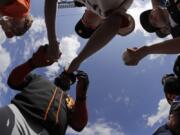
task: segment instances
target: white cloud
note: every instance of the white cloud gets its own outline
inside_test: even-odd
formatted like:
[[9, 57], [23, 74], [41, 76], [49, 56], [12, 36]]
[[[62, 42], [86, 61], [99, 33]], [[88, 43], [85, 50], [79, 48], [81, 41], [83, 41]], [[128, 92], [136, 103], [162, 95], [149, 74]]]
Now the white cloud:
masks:
[[0, 45], [0, 64], [1, 62], [0, 67], [0, 74], [1, 74], [6, 71], [6, 70], [9, 66], [11, 62], [11, 60], [9, 52], [5, 51], [7, 50], [5, 49]]
[[[1, 62], [0, 67], [0, 76], [4, 71], [5, 73], [6, 68], [7, 69], [11, 62], [11, 60], [9, 52], [6, 52], [8, 51], [4, 48], [2, 46], [6, 39], [6, 37], [4, 33], [4, 32], [0, 32], [0, 64]], [[0, 31], [2, 31], [2, 29], [0, 29]]]
[[[0, 94], [3, 92], [6, 93], [8, 89], [4, 83], [2, 81], [2, 77], [0, 77], [0, 90], [1, 90]], [[1, 97], [2, 96], [0, 96], [0, 97]]]
[[28, 36], [25, 41], [25, 46], [24, 57], [23, 55], [24, 59], [25, 59], [29, 58], [32, 53], [36, 51], [38, 47], [47, 43], [48, 43], [46, 31], [46, 26], [43, 18], [39, 17], [38, 17], [34, 18], [34, 20], [32, 26], [29, 31], [28, 34]]
[[146, 2], [148, 1], [134, 1], [131, 7], [128, 11], [128, 13], [132, 15], [134, 17], [136, 25], [135, 24], [135, 28], [134, 32], [140, 31], [144, 33], [144, 35], [147, 35], [148, 33], [144, 31], [142, 27], [141, 26], [139, 19], [140, 13], [142, 13], [144, 11], [152, 8], [151, 3], [150, 1]]
[[155, 125], [157, 123], [162, 123], [163, 120], [167, 119], [169, 112], [170, 106], [167, 102], [166, 99], [161, 99], [159, 102], [157, 110], [157, 113], [148, 117], [147, 120], [147, 125], [151, 127]]
[[54, 65], [48, 67], [47, 70], [46, 74], [48, 77], [52, 77], [56, 75], [60, 69], [60, 67], [64, 67], [63, 68], [68, 66], [71, 62], [77, 55], [77, 52], [80, 46], [80, 42], [78, 40], [77, 36], [73, 35], [72, 35], [68, 37], [63, 37], [60, 43], [60, 50], [62, 53], [61, 57], [58, 62], [59, 63], [53, 64]]
[[77, 52], [80, 46], [80, 42], [78, 41], [78, 37], [74, 35], [72, 35], [68, 37], [63, 37], [61, 41], [60, 48], [60, 49], [62, 53], [61, 57], [59, 61], [59, 63], [60, 65], [66, 67], [64, 66], [68, 66], [75, 57], [77, 57]]
[[93, 124], [89, 123], [87, 127], [85, 127], [85, 128], [82, 132], [78, 133], [69, 128], [68, 127], [67, 134], [76, 135], [125, 135], [125, 134], [122, 130], [119, 124], [110, 122], [107, 122], [101, 119], [98, 120], [94, 123]]

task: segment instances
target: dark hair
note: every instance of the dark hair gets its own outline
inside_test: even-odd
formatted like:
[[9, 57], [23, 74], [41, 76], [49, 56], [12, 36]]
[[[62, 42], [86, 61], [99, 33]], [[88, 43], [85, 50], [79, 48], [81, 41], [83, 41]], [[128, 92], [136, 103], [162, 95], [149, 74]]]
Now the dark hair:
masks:
[[162, 83], [164, 87], [164, 91], [165, 93], [169, 93], [177, 95], [180, 95], [180, 55], [176, 58], [173, 69], [174, 73], [175, 74], [171, 73], [173, 74], [166, 74], [164, 77], [163, 75], [162, 82]]

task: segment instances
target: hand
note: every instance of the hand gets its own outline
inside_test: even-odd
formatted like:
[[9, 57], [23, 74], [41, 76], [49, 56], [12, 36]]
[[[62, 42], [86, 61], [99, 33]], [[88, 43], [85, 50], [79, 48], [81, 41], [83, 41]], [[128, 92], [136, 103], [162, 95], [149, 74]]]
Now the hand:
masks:
[[77, 71], [80, 65], [80, 61], [79, 63], [76, 57], [71, 63], [68, 68], [66, 72], [70, 73], [74, 73], [72, 72]]
[[57, 77], [56, 76], [55, 83], [56, 85], [60, 87], [63, 91], [65, 91], [69, 90], [71, 85], [75, 83], [76, 79], [76, 76], [72, 73], [68, 73], [64, 71]]
[[76, 71], [78, 72], [76, 76], [77, 80], [77, 84], [76, 88], [77, 90], [76, 94], [77, 98], [79, 97], [82, 98], [80, 97], [85, 97], [86, 95], [89, 84], [89, 79], [87, 73], [86, 73], [83, 71]]
[[58, 61], [59, 57], [60, 59], [61, 53], [59, 49], [59, 42], [55, 42], [57, 43], [52, 43], [48, 45], [47, 50], [47, 54], [49, 61], [50, 59], [54, 61]]
[[44, 45], [46, 46], [40, 46], [37, 51], [37, 52], [34, 53], [32, 57], [29, 61], [30, 61], [31, 66], [36, 68], [37, 67], [41, 67], [48, 66], [54, 63], [55, 61], [48, 59], [47, 53], [47, 49], [48, 45]]
[[146, 56], [147, 55], [146, 52], [146, 46], [139, 48], [133, 47], [135, 48], [127, 48], [127, 50], [123, 53], [122, 58], [125, 64], [127, 65], [134, 66], [138, 64], [140, 60]]

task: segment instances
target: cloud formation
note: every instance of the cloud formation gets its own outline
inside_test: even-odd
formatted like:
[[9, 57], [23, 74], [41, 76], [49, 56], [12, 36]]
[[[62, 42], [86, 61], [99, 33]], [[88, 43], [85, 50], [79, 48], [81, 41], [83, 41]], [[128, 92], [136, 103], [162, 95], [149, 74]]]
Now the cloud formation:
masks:
[[5, 72], [9, 65], [10, 65], [11, 61], [10, 55], [8, 51], [4, 48], [2, 46], [6, 39], [6, 37], [4, 33], [3, 34], [2, 29], [0, 29], [1, 33], [0, 31], [0, 64], [1, 62], [0, 67], [0, 75], [4, 72]]
[[151, 127], [155, 125], [157, 123], [162, 123], [163, 120], [167, 119], [169, 112], [170, 106], [167, 102], [166, 99], [161, 99], [159, 102], [156, 114], [154, 114], [148, 117], [147, 120], [147, 125]]
[[69, 128], [67, 131], [67, 135], [125, 135], [125, 134], [121, 129], [120, 125], [116, 123], [108, 122], [107, 122], [102, 119], [98, 119], [95, 123], [91, 124], [90, 122], [86, 128], [85, 126], [85, 128], [82, 132], [78, 133]]

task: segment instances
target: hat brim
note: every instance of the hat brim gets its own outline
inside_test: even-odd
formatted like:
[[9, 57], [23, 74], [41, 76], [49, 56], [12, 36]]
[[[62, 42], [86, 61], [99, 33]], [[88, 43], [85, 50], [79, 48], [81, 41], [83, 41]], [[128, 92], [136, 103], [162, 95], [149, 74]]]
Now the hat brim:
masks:
[[93, 34], [96, 29], [93, 29], [86, 26], [85, 25], [82, 21], [81, 18], [76, 25], [75, 28], [76, 33], [81, 37], [86, 39], [90, 38], [92, 34]]

